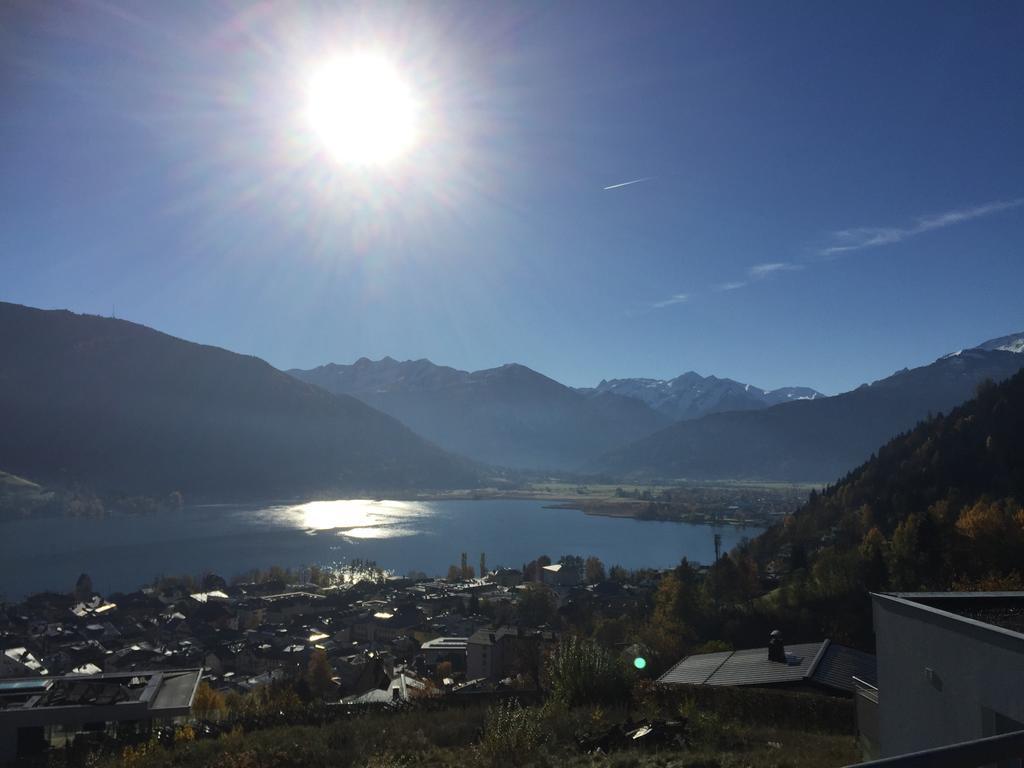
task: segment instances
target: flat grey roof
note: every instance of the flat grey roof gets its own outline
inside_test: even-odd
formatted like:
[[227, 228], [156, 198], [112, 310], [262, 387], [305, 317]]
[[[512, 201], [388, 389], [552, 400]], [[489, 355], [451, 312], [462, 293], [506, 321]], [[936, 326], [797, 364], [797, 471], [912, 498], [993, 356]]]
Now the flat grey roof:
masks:
[[421, 650], [465, 650], [468, 643], [468, 637], [441, 637], [424, 642], [421, 646]]
[[190, 708], [200, 681], [202, 670], [191, 670], [187, 671], [163, 673], [162, 683], [158, 689], [150, 707], [151, 710], [168, 710]]
[[1024, 634], [1024, 592], [1016, 591], [992, 592], [949, 592], [883, 593], [891, 596], [940, 610], [1019, 634]]
[[994, 633], [1015, 643], [1024, 641], [1024, 591], [1001, 591], [997, 592], [908, 592], [872, 593], [872, 599], [883, 604], [898, 605], [963, 625], [978, 630]]
[[6, 715], [25, 712], [87, 710], [96, 707], [120, 707], [125, 704], [141, 707], [150, 715], [156, 717], [174, 716], [186, 712], [191, 706], [202, 675], [202, 669], [180, 669], [182, 670], [141, 671], [87, 675], [73, 675], [5, 680], [0, 690], [0, 720]]

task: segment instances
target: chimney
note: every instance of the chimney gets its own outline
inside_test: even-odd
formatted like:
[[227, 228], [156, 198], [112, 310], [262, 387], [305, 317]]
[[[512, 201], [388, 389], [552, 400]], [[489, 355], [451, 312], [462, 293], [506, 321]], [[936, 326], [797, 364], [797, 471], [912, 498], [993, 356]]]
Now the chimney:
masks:
[[779, 630], [773, 630], [770, 634], [770, 638], [768, 648], [768, 661], [775, 662], [786, 664], [787, 663], [784, 644], [783, 645], [782, 635]]

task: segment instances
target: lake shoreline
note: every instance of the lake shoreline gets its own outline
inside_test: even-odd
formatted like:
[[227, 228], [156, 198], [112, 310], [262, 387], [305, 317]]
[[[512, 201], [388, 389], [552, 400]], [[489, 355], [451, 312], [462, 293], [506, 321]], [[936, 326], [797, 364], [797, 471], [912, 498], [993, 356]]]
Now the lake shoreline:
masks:
[[[545, 502], [542, 508], [550, 510], [573, 510], [582, 512], [588, 516], [622, 519], [633, 519], [643, 522], [672, 522], [694, 524], [707, 524], [713, 520], [701, 514], [678, 517], [649, 514], [651, 501], [628, 497], [621, 498], [600, 495], [584, 498], [568, 494], [531, 489], [514, 490], [475, 489], [471, 490], [415, 492], [390, 491], [383, 495], [355, 493], [350, 496], [320, 496], [235, 502], [204, 502], [184, 505], [180, 510], [138, 511], [109, 507], [98, 513], [72, 514], [60, 513], [17, 515], [0, 515], [0, 523], [29, 519], [104, 519], [112, 515], [130, 517], [172, 517], [182, 510], [201, 510], [234, 509], [254, 506], [268, 508], [289, 508], [320, 501], [420, 502], [425, 503], [448, 502], [527, 501]], [[742, 527], [749, 526], [766, 526], [767, 520], [718, 520], [718, 524]]]
[[721, 533], [726, 550], [742, 541], [743, 532], [718, 525], [641, 526], [622, 516], [579, 514], [579, 500], [563, 500], [560, 508], [574, 511], [560, 515], [547, 506], [560, 503], [544, 493], [544, 499], [448, 499], [441, 501], [366, 501], [328, 500], [312, 504], [194, 506], [166, 514], [110, 514], [101, 518], [23, 519], [4, 522], [2, 533], [11, 546], [0, 561], [0, 590], [8, 600], [47, 590], [68, 591], [82, 573], [88, 573], [99, 592], [131, 591], [159, 576], [216, 573], [230, 580], [255, 568], [320, 566], [331, 568], [362, 560], [400, 575], [414, 573], [441, 576], [467, 552], [473, 559], [485, 552], [489, 566], [518, 568], [544, 554], [556, 559], [563, 555], [596, 556], [609, 566], [617, 564], [628, 569], [675, 567], [683, 556], [697, 563], [714, 561], [713, 533]]

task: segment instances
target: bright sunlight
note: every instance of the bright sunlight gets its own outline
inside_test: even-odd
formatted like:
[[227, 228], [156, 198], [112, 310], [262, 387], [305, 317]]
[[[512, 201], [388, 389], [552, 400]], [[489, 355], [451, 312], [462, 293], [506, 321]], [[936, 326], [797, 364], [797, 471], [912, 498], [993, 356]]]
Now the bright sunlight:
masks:
[[392, 63], [381, 55], [361, 53], [334, 59], [313, 75], [308, 86], [307, 116], [313, 130], [336, 159], [345, 164], [367, 166], [388, 164], [407, 151], [417, 142], [418, 105], [411, 90]]

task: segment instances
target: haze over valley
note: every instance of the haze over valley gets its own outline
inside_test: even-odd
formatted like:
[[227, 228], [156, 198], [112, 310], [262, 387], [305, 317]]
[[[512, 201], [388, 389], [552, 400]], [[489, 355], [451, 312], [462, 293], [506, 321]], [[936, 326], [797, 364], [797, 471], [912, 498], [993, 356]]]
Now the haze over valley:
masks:
[[[799, 387], [770, 397], [761, 390], [724, 379], [687, 374], [669, 382], [618, 383], [577, 391], [517, 363], [472, 373], [421, 361], [367, 360], [284, 374], [258, 359], [178, 339], [123, 320], [0, 304], [0, 341], [9, 352], [0, 365], [0, 416], [7, 427], [0, 436], [0, 470], [39, 483], [81, 488], [109, 497], [184, 495], [185, 499], [230, 501], [292, 497], [311, 494], [512, 487], [559, 472], [603, 482], [719, 480], [827, 483], [863, 462], [881, 444], [924, 419], [968, 401], [982, 381], [1003, 381], [1024, 366], [1023, 334], [1005, 336], [829, 398]], [[683, 401], [688, 418], [671, 419]]]
[[159, 0], [0, 1], [0, 767], [5, 768], [701, 768], [1020, 764], [1024, 749], [1024, 48], [1024, 2], [945, 0], [894, 3], [676, 0], [166, 2]]

